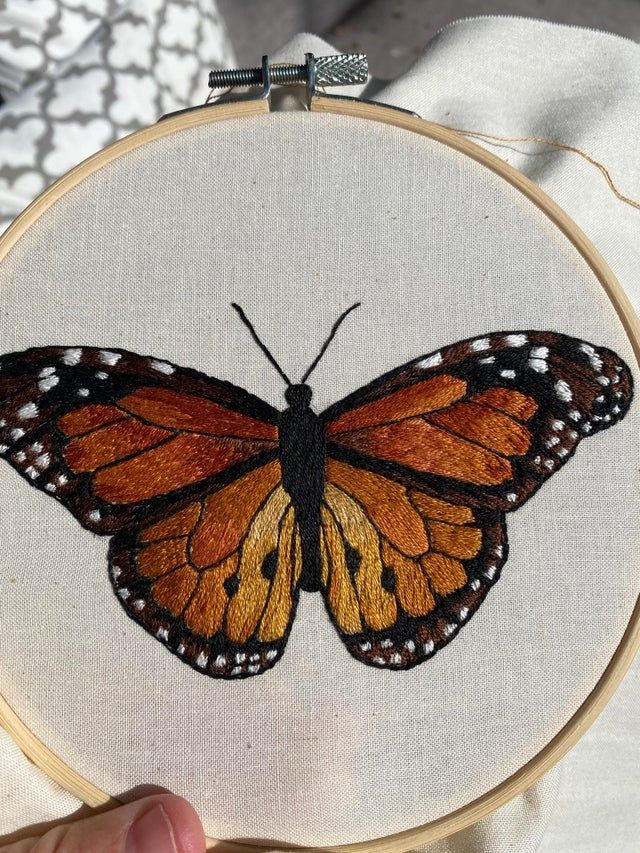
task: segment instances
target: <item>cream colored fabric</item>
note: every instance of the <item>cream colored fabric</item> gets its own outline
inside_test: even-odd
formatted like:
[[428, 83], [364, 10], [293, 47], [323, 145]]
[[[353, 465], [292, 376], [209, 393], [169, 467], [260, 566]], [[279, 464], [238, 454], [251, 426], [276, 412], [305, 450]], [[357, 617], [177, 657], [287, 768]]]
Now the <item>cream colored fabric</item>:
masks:
[[[105, 542], [91, 538], [63, 511], [8, 477], [0, 506], [9, 507], [2, 521], [25, 550], [10, 565], [22, 584], [3, 601], [11, 628], [2, 687], [23, 717], [54, 749], [109, 790], [148, 780], [149, 769], [196, 802], [213, 834], [271, 836], [275, 791], [282, 839], [324, 844], [358, 840], [417, 825], [477, 796], [540, 748], [592, 686], [620, 636], [638, 587], [630, 555], [637, 548], [635, 484], [628, 471], [637, 464], [637, 425], [632, 418], [582, 448], [576, 459], [527, 506], [508, 520], [513, 553], [497, 588], [446, 654], [408, 674], [378, 674], [350, 661], [332, 634], [317, 601], [304, 601], [284, 660], [257, 685], [221, 685], [212, 704], [210, 684], [169, 657], [119, 611], [106, 581]], [[309, 137], [307, 117], [296, 115], [262, 120], [260, 146], [242, 150], [231, 126], [216, 129], [216, 146], [225, 151], [225, 170], [218, 170], [209, 130], [175, 141], [191, 167], [175, 190], [137, 197], [145, 178], [145, 158], [133, 155], [135, 169], [112, 168], [106, 183], [91, 179], [45, 217], [13, 253], [0, 276], [9, 282], [3, 348], [51, 342], [52, 326], [60, 339], [81, 333], [85, 344], [127, 346], [213, 371], [278, 403], [282, 390], [235, 324], [220, 320], [231, 295], [256, 312], [277, 355], [294, 374], [310, 358], [336, 312], [348, 299], [363, 298], [362, 314], [337, 341], [313, 381], [319, 407], [405, 359], [480, 330], [544, 324], [610, 344], [632, 359], [612, 311], [583, 264], [540, 215], [496, 178], [425, 140], [408, 149], [402, 133], [368, 128], [366, 136], [347, 119], [330, 120]], [[506, 850], [516, 821], [521, 849], [532, 849], [555, 784], [552, 779], [460, 840], [460, 849]], [[240, 206], [230, 211], [217, 205], [230, 171], [239, 200], [260, 193], [269, 201], [271, 231], [265, 232], [262, 212]], [[67, 668], [70, 655], [76, 664], [77, 704], [51, 680], [51, 667]], [[42, 599], [40, 573], [62, 564], [54, 609]], [[283, 157], [292, 165], [282, 198], [272, 196], [269, 173]], [[604, 521], [624, 532], [619, 551], [589, 534]], [[230, 744], [216, 779], [201, 774], [218, 742]], [[113, 232], [122, 198], [133, 212], [131, 230]], [[51, 638], [39, 669], [32, 665], [43, 633], [29, 626], [45, 624]], [[561, 593], [534, 615], [540, 592], [560, 583]], [[26, 627], [12, 618], [18, 596], [30, 608]], [[482, 711], [497, 721], [489, 755]], [[305, 162], [288, 157], [294, 142], [311, 146]], [[82, 626], [91, 626], [91, 643], [67, 603], [83, 607]], [[138, 689], [117, 695], [123, 672]], [[83, 222], [81, 240], [69, 238], [69, 223]], [[243, 800], [224, 787], [242, 778]], [[45, 704], [33, 687], [48, 675]], [[159, 171], [171, 145], [154, 152]], [[582, 494], [578, 518], [570, 510], [577, 490]], [[162, 222], [165, 233], [149, 232], [148, 222]], [[326, 162], [332, 162], [332, 194], [328, 192]], [[61, 247], [52, 260], [45, 239]], [[111, 750], [106, 754], [100, 731], [107, 732]], [[132, 275], [147, 287], [131, 290]], [[290, 710], [274, 716], [274, 704]], [[34, 526], [48, 534], [33, 539]], [[515, 648], [502, 638], [517, 637]]]

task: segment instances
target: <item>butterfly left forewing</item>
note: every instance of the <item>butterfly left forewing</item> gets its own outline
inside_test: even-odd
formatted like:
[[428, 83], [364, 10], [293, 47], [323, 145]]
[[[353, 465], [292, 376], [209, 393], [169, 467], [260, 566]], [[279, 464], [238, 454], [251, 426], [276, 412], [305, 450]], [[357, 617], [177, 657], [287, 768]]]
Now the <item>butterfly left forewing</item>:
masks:
[[0, 454], [33, 486], [63, 503], [87, 528], [106, 535], [165, 512], [166, 506], [200, 491], [205, 483], [231, 477], [276, 455], [277, 443], [277, 411], [238, 387], [164, 361], [124, 351], [79, 347], [46, 347], [0, 356]]
[[120, 533], [112, 540], [109, 558], [113, 586], [126, 612], [189, 665], [214, 677], [241, 678], [258, 674], [276, 664], [283, 651], [297, 605], [301, 567], [300, 539], [294, 508], [282, 487], [279, 463], [274, 461], [199, 499], [192, 501], [161, 520], [140, 530]]
[[507, 554], [503, 514], [493, 511], [481, 513], [402, 485], [385, 477], [329, 458], [326, 469], [327, 479], [321, 516], [321, 577], [323, 594], [330, 616], [351, 655], [373, 666], [405, 670], [425, 660], [450, 641], [473, 614], [499, 575]]

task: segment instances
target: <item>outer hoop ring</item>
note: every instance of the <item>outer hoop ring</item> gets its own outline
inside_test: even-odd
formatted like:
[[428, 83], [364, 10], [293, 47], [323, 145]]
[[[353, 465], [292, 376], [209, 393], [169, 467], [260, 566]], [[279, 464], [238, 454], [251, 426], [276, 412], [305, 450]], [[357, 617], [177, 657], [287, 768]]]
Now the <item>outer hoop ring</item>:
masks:
[[[587, 698], [565, 725], [541, 751], [512, 775], [487, 793], [449, 814], [421, 826], [375, 840], [316, 849], [316, 853], [401, 853], [411, 848], [446, 837], [476, 822], [527, 789], [564, 756], [586, 731], [611, 698], [640, 647], [640, 601], [639, 597], [623, 636], [606, 669]], [[388, 124], [429, 138], [472, 158], [505, 180], [542, 211], [578, 251], [593, 272], [616, 310], [640, 366], [640, 321], [629, 299], [602, 256], [572, 219], [536, 184], [495, 155], [449, 129], [383, 105], [317, 96], [311, 102], [311, 112], [336, 114]], [[182, 130], [214, 122], [270, 112], [268, 101], [260, 100], [225, 104], [181, 114], [126, 137], [90, 157], [66, 174], [39, 196], [15, 221], [0, 239], [0, 262], [7, 255], [25, 232], [50, 206], [87, 177], [117, 158], [148, 143]], [[0, 695], [0, 724], [10, 735], [24, 754], [56, 783], [90, 807], [104, 809], [120, 803], [95, 786], [67, 765], [37, 738]], [[208, 849], [224, 853], [264, 853], [264, 847], [209, 838]]]

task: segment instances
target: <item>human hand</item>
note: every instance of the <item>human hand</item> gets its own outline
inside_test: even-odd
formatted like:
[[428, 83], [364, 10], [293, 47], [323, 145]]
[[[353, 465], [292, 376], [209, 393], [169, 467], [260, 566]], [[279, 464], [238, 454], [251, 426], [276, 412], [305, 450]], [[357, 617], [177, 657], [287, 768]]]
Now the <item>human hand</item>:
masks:
[[43, 836], [24, 840], [0, 847], [0, 853], [205, 853], [205, 835], [198, 816], [192, 806], [182, 798], [169, 793], [160, 793], [127, 803], [112, 810], [70, 823], [60, 824], [46, 832]]

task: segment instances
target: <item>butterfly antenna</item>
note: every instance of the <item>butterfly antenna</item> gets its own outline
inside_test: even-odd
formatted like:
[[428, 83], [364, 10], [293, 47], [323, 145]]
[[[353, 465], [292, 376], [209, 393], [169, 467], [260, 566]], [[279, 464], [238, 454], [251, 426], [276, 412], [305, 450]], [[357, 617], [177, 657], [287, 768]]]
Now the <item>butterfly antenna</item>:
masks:
[[275, 368], [279, 374], [289, 386], [293, 384], [264, 343], [260, 339], [254, 327], [240, 306], [235, 303], [230, 303], [239, 316], [249, 330], [254, 340], [270, 362]]
[[301, 384], [304, 384], [307, 380], [320, 361], [337, 332], [340, 326], [349, 313], [350, 313], [361, 305], [361, 303], [357, 302], [343, 312], [335, 322], [330, 332], [319, 353], [309, 368], [301, 379]]

